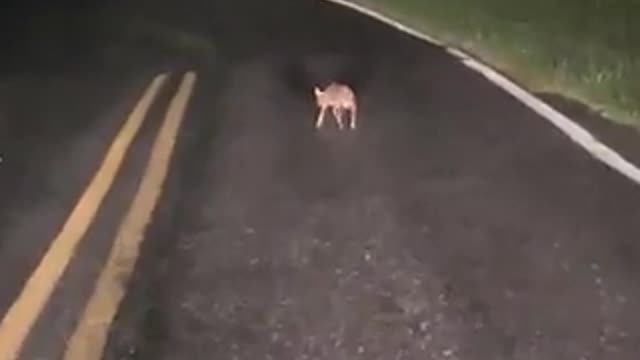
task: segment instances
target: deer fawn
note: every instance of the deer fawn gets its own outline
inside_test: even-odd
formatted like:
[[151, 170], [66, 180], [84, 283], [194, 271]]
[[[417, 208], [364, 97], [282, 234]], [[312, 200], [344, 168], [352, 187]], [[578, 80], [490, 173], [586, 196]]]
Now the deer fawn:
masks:
[[355, 95], [353, 90], [347, 85], [332, 82], [323, 90], [317, 87], [313, 87], [317, 105], [320, 109], [316, 123], [316, 128], [320, 128], [322, 126], [327, 108], [331, 107], [333, 115], [341, 131], [344, 127], [343, 118], [344, 111], [350, 111], [350, 125], [351, 129], [356, 129], [356, 120], [357, 104]]

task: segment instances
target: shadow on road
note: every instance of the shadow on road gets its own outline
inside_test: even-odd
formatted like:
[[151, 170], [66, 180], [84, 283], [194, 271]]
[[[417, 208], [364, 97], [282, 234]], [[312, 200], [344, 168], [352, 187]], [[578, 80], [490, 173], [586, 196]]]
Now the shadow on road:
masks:
[[[640, 229], [640, 193], [635, 185], [592, 159], [549, 124], [481, 78], [450, 59], [439, 49], [416, 41], [338, 7], [320, 1], [214, 2], [210, 22], [222, 50], [215, 77], [202, 77], [165, 200], [146, 241], [145, 254], [112, 333], [106, 358], [167, 359], [530, 359], [636, 359], [640, 353], [640, 287], [637, 283]], [[311, 85], [337, 79], [352, 83], [360, 96], [362, 127], [356, 132], [338, 132], [332, 127], [314, 132]]]

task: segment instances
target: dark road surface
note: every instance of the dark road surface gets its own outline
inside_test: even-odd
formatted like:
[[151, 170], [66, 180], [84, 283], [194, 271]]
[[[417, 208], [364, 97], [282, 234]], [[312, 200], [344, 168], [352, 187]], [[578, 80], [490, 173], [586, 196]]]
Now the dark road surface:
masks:
[[[270, 19], [265, 9], [249, 9], [274, 21], [255, 24], [261, 30], [252, 38], [248, 18], [237, 18], [243, 2], [235, 9], [219, 9], [211, 22], [229, 31], [243, 29], [234, 39], [221, 38], [221, 61], [206, 71], [202, 69], [161, 202], [148, 232], [137, 269], [111, 331], [104, 359], [248, 359], [320, 359], [637, 360], [640, 352], [640, 187], [595, 161], [544, 120], [476, 74], [454, 62], [442, 50], [418, 42], [334, 6], [304, 0], [280, 13], [277, 1]], [[360, 100], [360, 129], [338, 132], [334, 123], [317, 132], [313, 127], [312, 85], [337, 78], [353, 83]], [[22, 359], [59, 359], [61, 343], [69, 331], [86, 284], [67, 291], [57, 303], [58, 311], [47, 317], [49, 331], [36, 330]], [[1, 284], [0, 303], [5, 308], [14, 294], [11, 285]], [[12, 271], [5, 264], [9, 237], [2, 237], [2, 272]]]
[[146, 79], [142, 74], [128, 75], [120, 73], [81, 72], [70, 75], [61, 74], [47, 78], [40, 77], [3, 79], [0, 83], [0, 127], [0, 150], [4, 159], [0, 166], [0, 196], [2, 200], [0, 208], [0, 273], [5, 274], [0, 284], [0, 309], [5, 309], [13, 301], [25, 276], [35, 265], [47, 246], [52, 235], [65, 219], [80, 193], [97, 167], [122, 118], [133, 104]]

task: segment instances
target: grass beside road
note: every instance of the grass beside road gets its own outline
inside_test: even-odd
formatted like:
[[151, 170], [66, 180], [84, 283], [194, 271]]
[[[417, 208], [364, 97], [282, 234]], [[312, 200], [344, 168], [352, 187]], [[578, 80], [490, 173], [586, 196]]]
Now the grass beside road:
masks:
[[560, 94], [586, 104], [614, 121], [640, 128], [640, 33], [640, 23], [636, 19], [640, 12], [640, 1], [632, 0], [535, 0], [350, 0], [355, 3], [369, 7], [418, 30], [422, 31], [445, 43], [463, 49], [497, 68], [535, 92], [547, 92]]

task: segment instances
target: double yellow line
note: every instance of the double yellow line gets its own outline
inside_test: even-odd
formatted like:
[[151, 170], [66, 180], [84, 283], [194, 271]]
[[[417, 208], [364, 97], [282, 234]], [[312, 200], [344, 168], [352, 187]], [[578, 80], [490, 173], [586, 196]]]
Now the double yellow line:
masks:
[[[159, 197], [166, 177], [177, 134], [183, 121], [185, 111], [196, 81], [196, 73], [189, 72], [184, 75], [181, 84], [171, 102], [155, 141], [138, 190], [118, 231], [108, 258], [103, 268], [82, 316], [67, 344], [64, 360], [91, 360], [100, 358], [105, 344], [109, 326], [124, 295], [124, 287], [132, 272], [139, 253], [139, 247], [144, 237], [144, 231], [151, 218], [152, 212]], [[20, 294], [8, 310], [0, 324], [0, 360], [13, 360], [17, 359], [27, 336], [49, 299], [81, 240], [87, 231], [120, 169], [128, 149], [139, 130], [154, 99], [167, 79], [167, 73], [155, 77], [113, 141], [101, 165], [60, 231], [51, 243], [46, 253], [27, 281]]]

